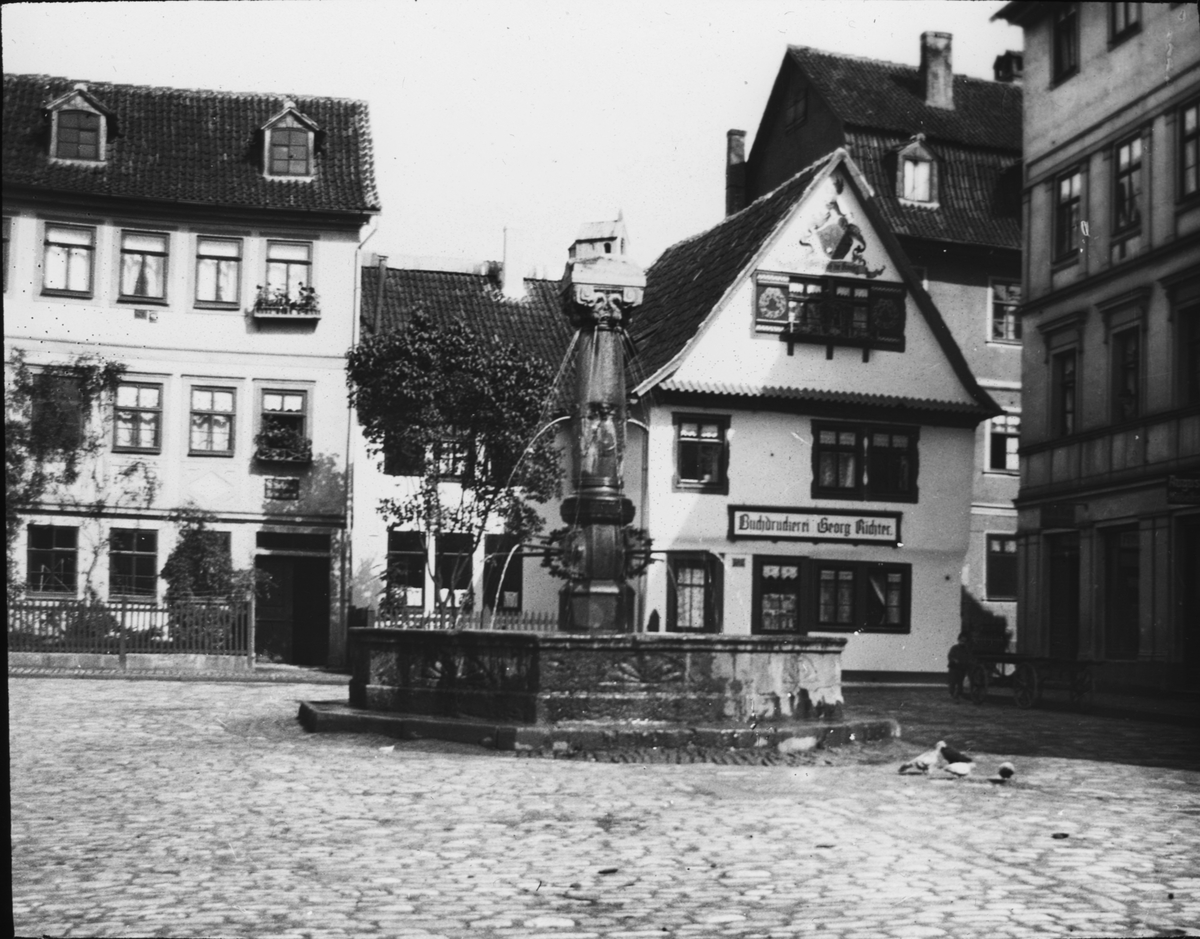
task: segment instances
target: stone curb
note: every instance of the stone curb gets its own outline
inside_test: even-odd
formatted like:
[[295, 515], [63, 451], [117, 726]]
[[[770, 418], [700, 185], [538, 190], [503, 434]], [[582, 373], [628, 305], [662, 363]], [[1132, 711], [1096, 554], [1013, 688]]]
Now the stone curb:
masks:
[[298, 717], [302, 725], [311, 732], [373, 733], [405, 740], [427, 738], [480, 745], [498, 750], [572, 752], [656, 748], [775, 749], [784, 741], [795, 740], [784, 748], [792, 752], [898, 738], [901, 730], [897, 722], [889, 718], [868, 718], [827, 722], [796, 722], [763, 724], [753, 729], [743, 725], [682, 725], [665, 722], [563, 722], [552, 725], [518, 725], [476, 720], [371, 711], [352, 707], [342, 701], [302, 701]]
[[322, 684], [348, 687], [350, 676], [346, 674], [315, 671], [284, 672], [269, 670], [241, 671], [210, 671], [151, 669], [145, 670], [89, 669], [85, 668], [71, 669], [34, 667], [9, 667], [8, 678], [38, 678], [145, 681], [172, 681], [218, 683]]

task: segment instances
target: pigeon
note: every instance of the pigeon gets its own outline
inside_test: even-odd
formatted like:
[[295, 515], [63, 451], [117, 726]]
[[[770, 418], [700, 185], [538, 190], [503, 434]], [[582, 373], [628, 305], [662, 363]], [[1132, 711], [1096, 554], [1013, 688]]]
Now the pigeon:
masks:
[[940, 741], [937, 746], [902, 764], [899, 769], [899, 773], [903, 774], [911, 770], [924, 773], [937, 766], [940, 760], [940, 747], [945, 745]]
[[972, 772], [975, 764], [972, 762], [953, 762], [944, 767], [946, 771], [959, 778], [964, 778]]
[[998, 774], [1001, 779], [1006, 781], [1012, 778], [1015, 773], [1015, 768], [1011, 762], [1003, 762], [998, 768]]
[[973, 759], [967, 755], [950, 746], [943, 741], [939, 741], [937, 748], [939, 752], [941, 760], [949, 764], [964, 763], [969, 763], [973, 764]]

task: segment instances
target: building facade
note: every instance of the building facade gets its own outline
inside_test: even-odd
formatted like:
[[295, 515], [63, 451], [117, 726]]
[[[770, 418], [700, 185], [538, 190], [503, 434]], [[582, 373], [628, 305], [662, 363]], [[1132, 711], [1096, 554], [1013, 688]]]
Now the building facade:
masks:
[[979, 383], [1004, 411], [977, 426], [971, 494], [971, 531], [961, 576], [966, 624], [1003, 617], [1010, 632], [1017, 632], [1015, 499], [1018, 488], [1017, 442], [1022, 416], [1021, 383], [1022, 324], [1016, 312], [1020, 297], [1020, 201], [1021, 121], [1020, 53], [1009, 53], [996, 59], [995, 82], [953, 74], [951, 35], [929, 31], [921, 36], [921, 66], [916, 67], [789, 46], [747, 156], [743, 131], [729, 131], [726, 210], [733, 213], [776, 188], [795, 173], [838, 148], [846, 148], [872, 187], [874, 202], [945, 321]]
[[1200, 653], [1200, 304], [1200, 163], [1197, 156], [1200, 101], [1200, 36], [1194, 4], [1013, 2], [996, 14], [1025, 30], [1024, 215], [1023, 389], [1026, 398], [1021, 438], [1020, 559], [1021, 651], [1104, 663], [1096, 673], [1102, 688], [1193, 687]]
[[960, 577], [969, 542], [977, 425], [1002, 413], [976, 381], [951, 332], [911, 267], [852, 158], [839, 148], [702, 234], [671, 247], [648, 269], [644, 306], [633, 312], [632, 336], [637, 349], [631, 384], [645, 448], [625, 475], [639, 524], [650, 530], [656, 559], [643, 578], [641, 619], [648, 629], [741, 634], [828, 634], [849, 636], [842, 663], [850, 676], [937, 674], [960, 629]]
[[[271, 589], [256, 605], [260, 652], [288, 662], [339, 665], [345, 656], [347, 456], [351, 422], [345, 397], [344, 350], [353, 343], [361, 229], [377, 211], [367, 110], [362, 102], [89, 83], [32, 75], [4, 75], [3, 162], [5, 359], [21, 356], [36, 380], [64, 385], [53, 394], [75, 418], [99, 443], [73, 486], [53, 485], [21, 526], [16, 551], [30, 596], [150, 604], [162, 601], [165, 585], [158, 575], [178, 536], [172, 513], [190, 506], [213, 515], [212, 529], [226, 534], [235, 568], [257, 567], [271, 575]], [[82, 415], [70, 379], [55, 370], [83, 355], [125, 367], [118, 386]]]

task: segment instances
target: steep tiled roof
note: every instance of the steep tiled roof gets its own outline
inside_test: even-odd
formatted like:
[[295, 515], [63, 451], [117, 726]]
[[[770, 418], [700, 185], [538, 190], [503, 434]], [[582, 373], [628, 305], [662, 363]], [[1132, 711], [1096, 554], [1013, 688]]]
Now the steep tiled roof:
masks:
[[292, 96], [296, 109], [314, 122], [322, 133], [312, 181], [263, 178], [259, 128], [283, 110], [286, 95], [188, 90], [87, 82], [88, 93], [114, 115], [118, 136], [109, 138], [107, 160], [95, 166], [53, 162], [49, 159], [46, 105], [75, 86], [75, 81], [43, 75], [4, 75], [2, 160], [4, 186], [28, 186], [51, 191], [230, 207], [356, 213], [379, 211], [366, 103], [334, 98]]
[[1019, 86], [956, 75], [953, 80], [954, 109], [926, 106], [919, 68], [890, 62], [830, 53], [803, 46], [789, 46], [789, 54], [845, 125], [912, 135], [922, 133], [932, 140], [1020, 153], [1022, 145], [1022, 92]]
[[[525, 279], [527, 296], [520, 301], [503, 298], [495, 280], [488, 275], [388, 268], [379, 330], [386, 331], [400, 328], [414, 312], [423, 311], [435, 324], [461, 319], [482, 336], [500, 343], [515, 343], [527, 352], [542, 359], [553, 373], [557, 372], [571, 341], [572, 329], [562, 310], [558, 282], [538, 279]], [[363, 319], [372, 323], [379, 284], [378, 268], [364, 267], [362, 271]]]
[[671, 360], [692, 336], [763, 245], [768, 236], [781, 224], [832, 156], [795, 175], [790, 180], [741, 211], [724, 219], [710, 230], [667, 248], [648, 271], [644, 304], [634, 312], [631, 333], [638, 351], [633, 370], [636, 382], [649, 377]]
[[[865, 214], [898, 267], [920, 311], [952, 369], [976, 403], [964, 405], [865, 395], [857, 403], [885, 406], [967, 412], [979, 418], [1001, 413], [993, 401], [979, 386], [936, 306], [915, 279], [901, 248], [875, 201], [866, 190], [856, 164], [841, 148], [801, 172], [739, 212], [727, 217], [711, 229], [668, 248], [647, 272], [644, 304], [634, 313], [631, 333], [638, 353], [631, 371], [631, 387], [660, 375], [663, 388], [674, 379], [662, 370], [685, 348], [780, 225], [786, 221], [817, 178], [841, 161], [858, 193]], [[675, 382], [669, 390], [715, 394], [780, 397], [780, 388], [730, 390], [688, 386]], [[794, 387], [786, 396], [830, 403], [856, 403], [854, 393], [846, 397]]]
[[901, 135], [846, 129], [846, 146], [875, 191], [878, 206], [895, 235], [968, 243], [1019, 250], [1021, 246], [1020, 211], [1020, 160], [1018, 156], [949, 143], [927, 141], [926, 146], [937, 160], [937, 209], [902, 203], [896, 194], [895, 151], [910, 139]]

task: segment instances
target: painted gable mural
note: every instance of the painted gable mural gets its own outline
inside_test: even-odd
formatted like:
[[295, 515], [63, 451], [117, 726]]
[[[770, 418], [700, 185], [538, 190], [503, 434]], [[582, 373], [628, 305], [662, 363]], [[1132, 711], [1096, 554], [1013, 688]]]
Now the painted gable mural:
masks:
[[970, 404], [975, 400], [959, 379], [911, 294], [911, 290], [869, 221], [843, 165], [817, 179], [711, 316], [673, 376], [677, 380], [733, 383], [749, 392], [753, 386], [837, 390]]

